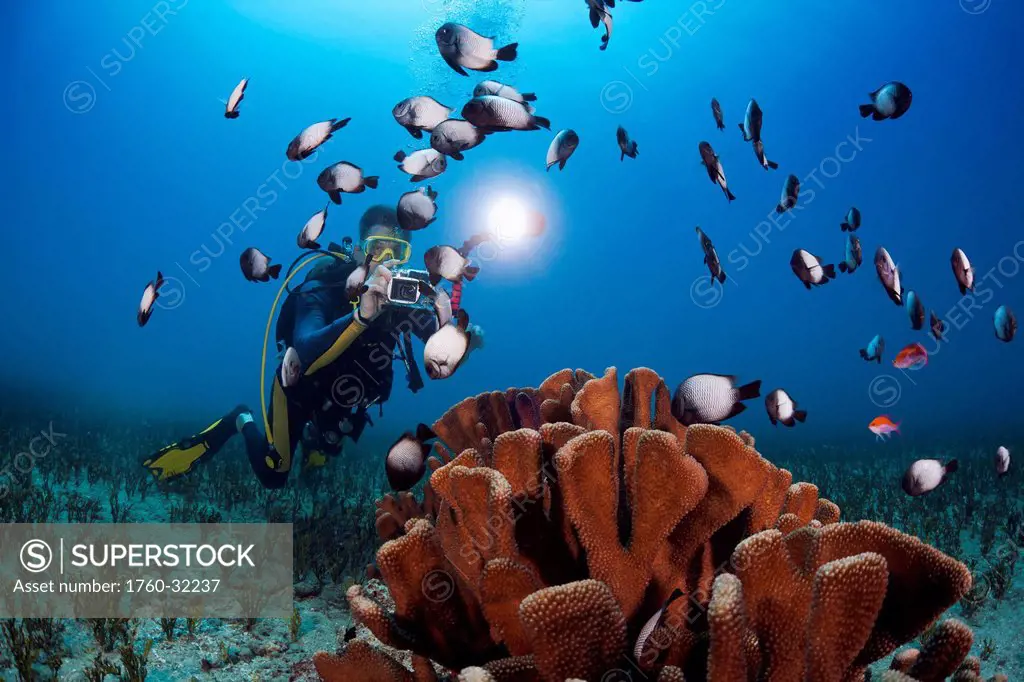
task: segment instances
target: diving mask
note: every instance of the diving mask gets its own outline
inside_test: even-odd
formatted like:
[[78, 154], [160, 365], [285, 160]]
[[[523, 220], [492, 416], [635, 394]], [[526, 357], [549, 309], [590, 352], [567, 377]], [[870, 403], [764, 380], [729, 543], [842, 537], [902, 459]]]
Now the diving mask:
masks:
[[400, 265], [408, 262], [411, 256], [411, 244], [407, 241], [388, 236], [370, 236], [363, 242], [362, 247], [363, 252], [370, 255], [375, 262], [382, 263], [392, 260], [396, 261]]

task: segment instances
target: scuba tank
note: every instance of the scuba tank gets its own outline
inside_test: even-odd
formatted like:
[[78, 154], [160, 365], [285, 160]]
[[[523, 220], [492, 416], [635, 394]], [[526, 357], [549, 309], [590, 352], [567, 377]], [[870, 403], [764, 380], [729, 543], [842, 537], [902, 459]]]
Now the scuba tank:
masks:
[[282, 351], [293, 344], [293, 333], [295, 322], [295, 314], [297, 297], [303, 295], [303, 288], [316, 281], [323, 286], [333, 286], [344, 287], [348, 277], [356, 267], [351, 255], [353, 250], [351, 237], [345, 237], [341, 246], [331, 241], [327, 249], [333, 257], [323, 259], [311, 268], [299, 286], [291, 290], [281, 306], [275, 328], [275, 337], [278, 348]]

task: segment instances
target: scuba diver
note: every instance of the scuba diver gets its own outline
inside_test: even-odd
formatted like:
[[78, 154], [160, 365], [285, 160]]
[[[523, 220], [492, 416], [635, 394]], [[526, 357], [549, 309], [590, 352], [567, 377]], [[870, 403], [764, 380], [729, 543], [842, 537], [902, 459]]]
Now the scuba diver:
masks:
[[[249, 408], [241, 405], [197, 434], [168, 446], [142, 461], [157, 480], [167, 480], [189, 473], [197, 463], [214, 456], [236, 433], [241, 433], [252, 469], [265, 488], [283, 488], [296, 461], [297, 446], [301, 443], [306, 467], [323, 465], [327, 456], [340, 454], [344, 436], [356, 443], [368, 423], [372, 425], [369, 409], [376, 404], [381, 414], [392, 388], [394, 358], [401, 358], [406, 368], [409, 388], [414, 393], [424, 386], [412, 352], [411, 333], [424, 342], [452, 317], [448, 295], [419, 296], [420, 306], [402, 305], [388, 295], [394, 267], [407, 263], [411, 255], [410, 233], [400, 228], [394, 208], [375, 206], [366, 211], [359, 222], [359, 245], [338, 246], [332, 243], [299, 286], [289, 291], [275, 326], [278, 349], [294, 349], [302, 366], [298, 381], [287, 381], [287, 359], [275, 374], [268, 411], [264, 418], [267, 435], [261, 433]], [[366, 284], [346, 294], [347, 280], [361, 266], [366, 265]]]

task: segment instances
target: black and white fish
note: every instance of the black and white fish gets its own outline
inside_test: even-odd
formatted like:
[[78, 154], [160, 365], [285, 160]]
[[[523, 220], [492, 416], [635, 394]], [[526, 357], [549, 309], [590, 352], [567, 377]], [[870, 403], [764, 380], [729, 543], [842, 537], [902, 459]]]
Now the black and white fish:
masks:
[[859, 110], [862, 118], [870, 117], [877, 121], [888, 119], [898, 119], [910, 108], [912, 100], [912, 94], [910, 90], [905, 84], [894, 81], [884, 85], [869, 95], [872, 103], [860, 105]]
[[933, 336], [936, 340], [941, 341], [946, 329], [945, 323], [931, 310], [930, 317], [930, 329]]
[[465, 309], [459, 308], [455, 316], [455, 324], [445, 324], [427, 339], [424, 348], [424, 366], [429, 377], [434, 380], [449, 378], [465, 360], [473, 344], [473, 332], [468, 330], [469, 324], [469, 317]]
[[763, 113], [755, 99], [752, 98], [749, 102], [745, 112], [744, 122], [739, 124], [745, 142], [757, 142], [761, 140], [761, 133], [763, 117]]
[[248, 84], [249, 78], [243, 78], [236, 86], [229, 97], [225, 107], [225, 118], [234, 119], [239, 117], [239, 105], [244, 98], [244, 94]]
[[363, 193], [367, 187], [375, 190], [378, 186], [379, 176], [364, 176], [363, 171], [360, 167], [346, 161], [342, 161], [325, 168], [319, 175], [317, 179], [318, 186], [328, 194], [332, 202], [336, 204], [342, 204], [341, 193]]
[[725, 128], [723, 113], [720, 104], [716, 98], [712, 98], [711, 103], [711, 108], [716, 125], [719, 130], [724, 130]]
[[899, 306], [903, 306], [903, 292], [899, 270], [887, 250], [883, 247], [879, 247], [875, 253], [874, 262], [879, 279], [885, 289], [887, 294], [894, 303]]
[[404, 99], [393, 107], [392, 113], [395, 120], [411, 134], [415, 139], [421, 139], [424, 131], [430, 132], [439, 124], [449, 118], [453, 109], [442, 104], [430, 96], [415, 96]]
[[550, 129], [550, 120], [534, 114], [525, 104], [501, 97], [486, 95], [472, 98], [463, 108], [461, 113], [463, 118], [479, 128], [489, 131], [536, 130], [541, 128]]
[[857, 207], [851, 207], [845, 217], [841, 225], [841, 230], [852, 232], [857, 230], [861, 224], [861, 213]]
[[609, 9], [614, 7], [614, 0], [584, 0], [588, 8], [589, 18], [592, 27], [596, 28], [603, 23], [605, 27], [605, 34], [601, 38], [600, 50], [606, 50], [610, 40], [613, 28], [613, 18]]
[[282, 268], [281, 264], [270, 265], [271, 259], [255, 247], [249, 247], [243, 251], [240, 257], [240, 264], [243, 275], [248, 281], [255, 282], [267, 282], [272, 278], [277, 279]]
[[995, 334], [998, 339], [1007, 343], [1011, 342], [1015, 336], [1017, 329], [1017, 320], [1012, 310], [1005, 305], [1001, 305], [996, 311], [994, 315], [994, 322]]
[[147, 283], [140, 301], [137, 313], [137, 322], [139, 327], [145, 326], [152, 314], [154, 305], [159, 296], [159, 289], [164, 285], [165, 281], [160, 271], [158, 271], [155, 279]]
[[288, 347], [284, 355], [279, 371], [278, 378], [280, 383], [283, 388], [289, 388], [297, 384], [302, 375], [302, 364], [297, 351], [294, 347]]
[[862, 249], [860, 240], [852, 233], [848, 235], [845, 254], [845, 260], [839, 263], [838, 267], [840, 272], [853, 274], [862, 263]]
[[549, 146], [546, 157], [546, 170], [548, 170], [557, 163], [559, 170], [563, 170], [567, 161], [575, 151], [580, 142], [578, 134], [574, 131], [570, 129], [566, 129], [557, 133]]
[[996, 452], [994, 464], [997, 475], [1001, 477], [1007, 474], [1009, 470], [1011, 462], [1010, 454], [1008, 450], [1005, 446], [999, 446]]
[[922, 329], [925, 318], [925, 312], [923, 304], [916, 292], [912, 290], [908, 290], [905, 299], [905, 305], [912, 325], [912, 329], [917, 330]]
[[835, 266], [831, 264], [823, 265], [820, 258], [802, 249], [796, 249], [791, 258], [791, 269], [809, 291], [813, 285], [818, 286], [825, 284], [836, 277]]
[[757, 140], [752, 145], [754, 150], [755, 156], [762, 167], [768, 170], [775, 170], [779, 167], [777, 163], [768, 159], [765, 154], [762, 140]]
[[394, 156], [394, 160], [399, 164], [398, 168], [411, 176], [410, 182], [419, 182], [425, 179], [436, 177], [444, 172], [447, 167], [447, 162], [444, 154], [432, 148], [427, 148], [408, 154], [400, 150]]
[[477, 128], [467, 121], [458, 119], [448, 119], [436, 125], [431, 133], [430, 142], [432, 148], [437, 151], [459, 161], [464, 159], [463, 153], [481, 144], [486, 138], [487, 132]]
[[436, 30], [435, 37], [441, 56], [452, 69], [461, 75], [468, 76], [465, 69], [488, 72], [496, 70], [498, 66], [497, 61], [513, 61], [517, 55], [518, 42], [495, 49], [492, 37], [484, 37], [463, 25], [448, 21]]
[[603, 51], [607, 49], [613, 32], [614, 22], [611, 12], [606, 10], [601, 17], [601, 22], [605, 28], [605, 34], [601, 38], [601, 44], [598, 48]]
[[956, 472], [958, 468], [958, 462], [955, 458], [944, 464], [940, 461], [935, 459], [921, 459], [912, 463], [905, 473], [902, 479], [902, 489], [910, 496], [920, 496], [931, 492], [945, 482], [948, 476]]
[[884, 338], [880, 335], [875, 335], [866, 348], [860, 350], [860, 356], [866, 361], [876, 361], [879, 365], [882, 361], [882, 356], [884, 352], [885, 346]]
[[415, 432], [405, 432], [388, 450], [385, 461], [385, 469], [388, 481], [392, 489], [396, 491], [406, 491], [416, 485], [422, 477], [426, 470], [426, 460], [433, 446], [425, 442], [437, 438], [436, 434], [427, 426], [419, 423]]
[[720, 284], [726, 282], [726, 274], [722, 268], [720, 260], [713, 244], [709, 237], [708, 237], [699, 226], [695, 228], [699, 237], [704, 254], [704, 263], [708, 267], [712, 280], [718, 280]]
[[479, 234], [466, 241], [460, 249], [447, 245], [438, 245], [430, 248], [424, 255], [424, 264], [430, 276], [431, 284], [436, 285], [443, 279], [454, 283], [463, 279], [471, 281], [476, 277], [480, 268], [470, 264], [469, 255], [479, 244], [491, 238], [489, 234]]
[[788, 176], [783, 189], [780, 202], [776, 208], [776, 212], [780, 214], [795, 207], [797, 204], [800, 187], [799, 179], [793, 174]]
[[511, 86], [492, 80], [484, 80], [474, 87], [473, 93], [473, 97], [478, 97], [489, 95], [500, 97], [518, 102], [526, 106], [531, 106], [527, 103], [538, 100], [536, 94], [532, 93], [521, 93]]
[[669, 608], [675, 601], [684, 596], [684, 592], [680, 589], [676, 588], [671, 594], [661, 608], [649, 618], [638, 634], [634, 647], [634, 658], [639, 662], [643, 662], [645, 658], [645, 652], [649, 650], [647, 645], [653, 634], [664, 622]]
[[953, 252], [951, 258], [951, 264], [961, 295], [965, 295], [967, 291], [974, 291], [975, 285], [975, 274], [974, 269], [962, 249], [956, 248]]
[[704, 423], [715, 424], [735, 416], [746, 408], [742, 401], [760, 397], [760, 379], [737, 388], [735, 376], [711, 374], [697, 374], [686, 379], [677, 387], [672, 404], [673, 415], [685, 425]]
[[312, 249], [316, 250], [320, 249], [320, 245], [317, 241], [324, 231], [328, 212], [329, 205], [325, 205], [325, 207], [310, 217], [297, 237], [297, 243], [300, 249]]
[[709, 143], [705, 141], [699, 142], [699, 151], [702, 163], [705, 167], [710, 180], [721, 187], [728, 200], [733, 201], [735, 197], [728, 187], [727, 181], [720, 160]]
[[804, 423], [807, 415], [806, 411], [797, 409], [797, 404], [784, 389], [776, 389], [766, 396], [766, 409], [770, 420], [773, 426], [781, 422], [784, 426], [793, 427], [798, 421]]
[[287, 158], [294, 161], [299, 161], [308, 158], [320, 146], [330, 139], [334, 133], [346, 126], [351, 118], [337, 119], [332, 119], [325, 121], [319, 122], [309, 126], [299, 133], [289, 144], [286, 151]]
[[354, 302], [357, 300], [362, 288], [369, 278], [372, 268], [376, 269], [373, 265], [373, 254], [367, 253], [362, 264], [358, 265], [349, 275], [346, 280], [345, 291], [346, 299]]
[[404, 193], [400, 198], [397, 207], [397, 216], [400, 227], [405, 230], [413, 231], [425, 228], [436, 220], [437, 207], [436, 200], [438, 193], [429, 186]]
[[617, 143], [621, 151], [620, 162], [627, 156], [634, 159], [638, 156], [638, 146], [636, 141], [631, 140], [627, 131], [621, 125], [617, 128], [616, 135]]
[[610, 0], [610, 3], [605, 0], [585, 0], [585, 3], [588, 8], [589, 19], [592, 27], [595, 28], [599, 25], [603, 14], [609, 7], [614, 8], [614, 0]]

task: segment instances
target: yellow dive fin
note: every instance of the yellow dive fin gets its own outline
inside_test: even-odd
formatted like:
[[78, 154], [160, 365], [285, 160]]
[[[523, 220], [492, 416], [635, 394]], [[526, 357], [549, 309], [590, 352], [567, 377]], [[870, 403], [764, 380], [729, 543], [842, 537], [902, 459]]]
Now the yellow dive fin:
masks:
[[305, 469], [322, 467], [327, 463], [327, 457], [321, 450], [312, 450], [306, 455], [305, 462]]
[[142, 463], [158, 481], [168, 480], [184, 474], [190, 471], [195, 463], [201, 459], [210, 449], [210, 444], [206, 436], [223, 422], [222, 418], [198, 434], [167, 446], [148, 458]]

